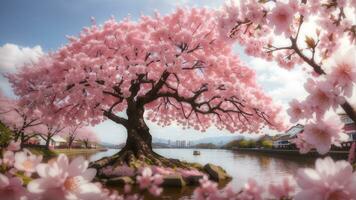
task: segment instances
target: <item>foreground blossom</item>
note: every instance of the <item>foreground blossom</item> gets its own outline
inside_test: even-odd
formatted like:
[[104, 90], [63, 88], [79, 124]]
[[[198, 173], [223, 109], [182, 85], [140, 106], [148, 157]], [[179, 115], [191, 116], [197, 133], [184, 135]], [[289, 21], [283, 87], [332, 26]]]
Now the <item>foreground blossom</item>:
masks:
[[26, 189], [21, 185], [23, 184], [20, 178], [14, 177], [9, 178], [6, 176], [0, 173], [0, 200], [25, 200], [27, 196], [26, 193]]
[[33, 193], [41, 195], [42, 199], [50, 198], [53, 199], [86, 199], [91, 200], [100, 199], [100, 189], [97, 184], [91, 183], [96, 174], [96, 170], [91, 168], [87, 169], [89, 163], [82, 157], [76, 157], [70, 164], [66, 155], [60, 154], [56, 160], [51, 161], [47, 164], [39, 164], [36, 169], [38, 174], [41, 177], [32, 181], [28, 184], [28, 190]]
[[323, 159], [318, 159], [315, 165], [315, 169], [308, 168], [304, 169], [300, 169], [297, 174], [297, 183], [302, 190], [296, 194], [295, 199], [298, 200], [312, 199], [315, 200], [351, 200], [356, 198], [356, 172], [353, 173], [351, 165], [345, 161], [338, 161], [334, 162], [330, 157]]
[[257, 183], [255, 179], [250, 178], [246, 184], [244, 186], [242, 192], [239, 196], [240, 199], [245, 200], [251, 200], [249, 199], [258, 200], [262, 200], [262, 195], [265, 189]]
[[304, 133], [299, 133], [301, 134], [297, 134], [297, 138], [293, 139], [292, 140], [291, 142], [295, 144], [301, 154], [305, 154], [309, 152], [313, 147], [313, 146], [305, 141], [304, 137]]
[[343, 132], [343, 125], [339, 118], [335, 117], [334, 118], [330, 118], [327, 120], [323, 120], [316, 123], [310, 123], [305, 126], [304, 131], [304, 138], [307, 143], [315, 147], [317, 151], [321, 154], [325, 154], [326, 153], [330, 150], [331, 146], [331, 144], [334, 144], [339, 145], [341, 141], [347, 140], [348, 136], [344, 133]]
[[148, 189], [148, 190], [151, 194], [155, 196], [159, 196], [163, 190], [158, 186], [163, 182], [163, 178], [162, 175], [158, 174], [153, 174], [151, 168], [147, 167], [145, 167], [142, 171], [141, 175], [136, 178], [139, 185], [140, 189]]
[[269, 193], [274, 197], [277, 199], [289, 198], [290, 197], [295, 194], [294, 193], [296, 188], [295, 187], [295, 180], [291, 177], [286, 177], [278, 184], [270, 184], [268, 188]]
[[30, 174], [36, 171], [36, 167], [42, 160], [42, 155], [38, 156], [37, 156], [33, 154], [29, 151], [25, 149], [25, 150], [21, 152], [17, 152], [15, 155], [15, 163], [14, 165], [17, 170], [23, 171]]
[[196, 189], [195, 190], [193, 195], [194, 199], [200, 200], [209, 199], [220, 199], [222, 198], [217, 186], [217, 183], [210, 181], [207, 176], [204, 176], [203, 178], [199, 180], [200, 184], [200, 187]]
[[20, 150], [20, 142], [18, 141], [19, 142], [11, 141], [7, 148], [7, 150], [12, 151], [16, 151]]
[[329, 76], [330, 81], [331, 81], [338, 86], [342, 87], [341, 88], [344, 92], [345, 96], [350, 97], [352, 96], [352, 92], [353, 86], [356, 82], [356, 52], [355, 48], [348, 50], [346, 54], [342, 55], [336, 55], [334, 61], [335, 66]]
[[0, 164], [5, 166], [8, 167], [12, 167], [15, 161], [15, 156], [13, 155], [15, 155], [13, 151], [4, 151], [2, 157], [2, 159], [0, 159]]

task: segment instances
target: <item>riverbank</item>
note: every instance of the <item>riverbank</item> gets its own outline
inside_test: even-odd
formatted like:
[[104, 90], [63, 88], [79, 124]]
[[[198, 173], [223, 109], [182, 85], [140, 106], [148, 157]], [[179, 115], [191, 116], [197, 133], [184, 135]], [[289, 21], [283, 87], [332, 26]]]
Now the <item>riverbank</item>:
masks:
[[48, 150], [43, 148], [35, 147], [30, 147], [26, 148], [28, 149], [33, 153], [37, 155], [41, 155], [45, 158], [49, 158], [57, 156], [62, 153], [67, 155], [68, 156], [72, 157], [73, 156], [87, 154], [93, 154], [104, 151], [106, 151], [108, 150], [104, 148], [90, 149], [52, 149]]
[[324, 155], [320, 155], [317, 151], [313, 150], [312, 150], [306, 154], [302, 154], [297, 150], [292, 150], [274, 149], [270, 149], [252, 148], [232, 148], [233, 151], [242, 152], [260, 153], [265, 154], [286, 156], [290, 156], [309, 157], [313, 158], [329, 156], [333, 158], [340, 159], [347, 159], [349, 151], [330, 151], [326, 154]]

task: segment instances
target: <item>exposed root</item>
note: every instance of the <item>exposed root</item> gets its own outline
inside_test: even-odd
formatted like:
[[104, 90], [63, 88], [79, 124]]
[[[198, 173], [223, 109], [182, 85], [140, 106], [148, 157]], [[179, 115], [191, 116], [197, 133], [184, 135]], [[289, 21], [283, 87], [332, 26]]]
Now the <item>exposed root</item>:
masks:
[[101, 159], [90, 164], [90, 167], [95, 168], [99, 170], [108, 166], [114, 167], [121, 166], [125, 165], [137, 169], [141, 167], [149, 166], [153, 165], [168, 168], [182, 168], [186, 169], [193, 168], [200, 170], [200, 168], [186, 162], [179, 161], [178, 159], [174, 159], [166, 158], [158, 154], [153, 151], [143, 153], [142, 151], [137, 151], [136, 154], [131, 150], [126, 150], [124, 147], [121, 151], [110, 157], [105, 157]]

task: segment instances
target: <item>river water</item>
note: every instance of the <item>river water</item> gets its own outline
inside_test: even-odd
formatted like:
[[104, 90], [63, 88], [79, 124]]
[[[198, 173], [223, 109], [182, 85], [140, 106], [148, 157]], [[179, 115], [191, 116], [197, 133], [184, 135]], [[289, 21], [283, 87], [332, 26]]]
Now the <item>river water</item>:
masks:
[[[202, 164], [212, 163], [223, 167], [233, 178], [230, 183], [235, 188], [241, 188], [246, 183], [249, 178], [253, 178], [259, 181], [258, 182], [266, 184], [276, 182], [283, 178], [283, 177], [296, 174], [298, 168], [305, 167], [312, 167], [316, 159], [303, 156], [284, 156], [258, 153], [238, 152], [230, 150], [214, 149], [155, 149], [156, 152], [163, 156], [191, 162], [196, 162]], [[194, 189], [184, 189], [180, 190], [176, 189], [165, 189], [166, 199], [188, 199]], [[90, 161], [94, 161], [106, 156], [111, 156], [120, 150], [117, 149], [110, 149], [104, 152], [99, 152], [95, 154], [86, 156]], [[199, 150], [202, 154], [197, 156], [193, 155], [193, 150]]]

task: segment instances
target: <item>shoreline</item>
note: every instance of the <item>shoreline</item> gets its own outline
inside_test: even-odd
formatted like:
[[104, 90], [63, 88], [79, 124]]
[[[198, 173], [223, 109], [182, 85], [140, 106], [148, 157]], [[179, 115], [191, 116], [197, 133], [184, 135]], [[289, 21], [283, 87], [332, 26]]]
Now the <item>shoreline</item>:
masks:
[[230, 150], [238, 152], [255, 153], [260, 153], [279, 156], [294, 156], [307, 157], [314, 158], [330, 156], [330, 157], [340, 159], [347, 159], [348, 157], [349, 152], [347, 151], [329, 151], [327, 154], [323, 155], [319, 154], [317, 151], [313, 150], [305, 154], [301, 154], [298, 150], [291, 150], [271, 149], [267, 149], [249, 148], [233, 148]]

